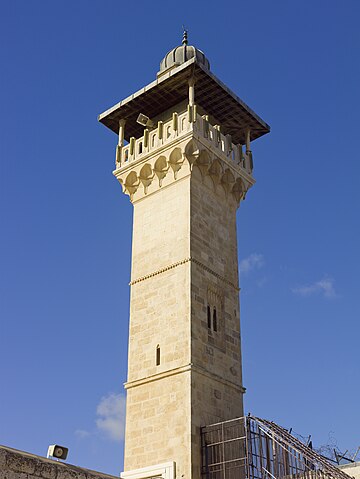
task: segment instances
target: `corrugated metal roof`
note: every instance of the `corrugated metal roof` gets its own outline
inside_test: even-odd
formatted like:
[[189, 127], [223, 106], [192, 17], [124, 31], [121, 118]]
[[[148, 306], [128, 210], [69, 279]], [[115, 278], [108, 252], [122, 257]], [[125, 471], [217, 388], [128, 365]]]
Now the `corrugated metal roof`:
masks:
[[116, 133], [118, 133], [120, 119], [126, 119], [125, 138], [128, 142], [131, 136], [138, 138], [143, 135], [143, 126], [135, 122], [139, 113], [143, 113], [152, 118], [156, 116], [187, 99], [188, 95], [188, 78], [195, 77], [195, 103], [203, 108], [207, 114], [211, 115], [219, 121], [224, 134], [231, 134], [233, 143], [245, 143], [245, 129], [250, 128], [252, 141], [270, 131], [270, 127], [239, 98], [214, 75], [197, 63], [196, 58], [192, 59], [160, 76], [156, 80], [122, 101], [98, 116], [99, 121]]

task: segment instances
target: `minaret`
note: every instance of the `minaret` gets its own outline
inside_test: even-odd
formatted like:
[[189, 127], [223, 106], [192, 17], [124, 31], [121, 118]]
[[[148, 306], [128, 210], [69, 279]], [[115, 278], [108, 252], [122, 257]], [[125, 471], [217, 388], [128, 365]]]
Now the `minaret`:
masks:
[[188, 44], [186, 31], [181, 46], [172, 49], [162, 60], [156, 80], [100, 115], [99, 120], [118, 135], [114, 175], [134, 205], [129, 339], [127, 393], [124, 478], [139, 479], [158, 476], [166, 478], [200, 478], [201, 457], [200, 426], [243, 416], [243, 387], [242, 382], [236, 216], [237, 208], [254, 182], [252, 156], [250, 142], [269, 132], [269, 127], [253, 111], [210, 72], [209, 62], [202, 51]]

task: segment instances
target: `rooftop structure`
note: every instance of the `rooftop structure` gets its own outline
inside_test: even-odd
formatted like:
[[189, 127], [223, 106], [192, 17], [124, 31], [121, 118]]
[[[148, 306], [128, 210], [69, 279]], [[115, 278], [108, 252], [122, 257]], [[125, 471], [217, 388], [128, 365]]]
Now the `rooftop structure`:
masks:
[[26, 452], [0, 445], [0, 475], [1, 479], [117, 479], [115, 476], [84, 468], [50, 459]]
[[[338, 467], [298, 439], [285, 429], [273, 422], [255, 417], [249, 416], [207, 426], [202, 429], [203, 460], [202, 473], [203, 479], [278, 479], [282, 478], [291, 479], [349, 479], [344, 466]], [[351, 464], [346, 466], [350, 474], [356, 471], [356, 465]]]
[[129, 141], [131, 137], [142, 137], [143, 129], [136, 121], [140, 110], [150, 118], [156, 118], [165, 111], [173, 108], [180, 103], [188, 99], [188, 86], [190, 78], [196, 85], [196, 103], [216, 124], [220, 124], [224, 135], [231, 135], [233, 144], [246, 144], [246, 130], [250, 129], [250, 140], [254, 140], [269, 132], [271, 128], [234, 93], [211, 72], [209, 62], [201, 51], [194, 47], [183, 44], [167, 53], [161, 63], [157, 79], [115, 105], [103, 113], [99, 115], [99, 121], [116, 133], [119, 133], [119, 119], [126, 121], [125, 139]]

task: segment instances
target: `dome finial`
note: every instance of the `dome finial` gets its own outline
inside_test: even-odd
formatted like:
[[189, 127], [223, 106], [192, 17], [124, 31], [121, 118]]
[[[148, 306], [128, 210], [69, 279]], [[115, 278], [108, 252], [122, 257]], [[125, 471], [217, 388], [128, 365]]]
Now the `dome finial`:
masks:
[[208, 60], [205, 56], [203, 52], [195, 47], [188, 44], [188, 31], [183, 25], [183, 35], [182, 44], [177, 46], [168, 52], [163, 59], [160, 64], [160, 71], [158, 75], [168, 71], [170, 68], [174, 68], [193, 59], [195, 63], [200, 64], [207, 70], [210, 70], [210, 65]]
[[184, 26], [183, 24], [183, 35], [182, 44], [184, 45], [188, 45], [188, 32]]

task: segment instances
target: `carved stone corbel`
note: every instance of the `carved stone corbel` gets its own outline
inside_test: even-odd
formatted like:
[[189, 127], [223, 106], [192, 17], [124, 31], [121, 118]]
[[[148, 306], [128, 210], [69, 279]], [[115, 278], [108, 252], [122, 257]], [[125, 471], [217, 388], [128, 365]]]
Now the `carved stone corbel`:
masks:
[[152, 183], [154, 177], [154, 173], [150, 164], [147, 163], [141, 168], [139, 178], [144, 187], [144, 191], [146, 195], [147, 194], [148, 188], [151, 183]]
[[207, 174], [208, 174], [209, 169], [211, 164], [212, 164], [213, 158], [212, 158], [207, 150], [204, 149], [200, 151], [200, 153], [198, 159], [196, 160], [196, 164], [199, 168], [203, 176]]
[[161, 188], [163, 180], [167, 174], [169, 169], [169, 165], [167, 161], [165, 156], [160, 156], [156, 161], [154, 165], [154, 171], [157, 177], [159, 182], [159, 185]]
[[209, 175], [213, 178], [215, 184], [219, 184], [223, 171], [223, 169], [220, 160], [219, 161], [216, 157], [212, 162], [208, 170]]
[[169, 164], [173, 171], [175, 180], [177, 179], [177, 174], [178, 172], [181, 168], [184, 162], [184, 155], [182, 151], [179, 147], [177, 147], [170, 153], [169, 160]]
[[200, 154], [200, 149], [198, 143], [195, 139], [191, 139], [187, 144], [185, 147], [185, 149], [184, 153], [185, 157], [188, 161], [190, 166], [191, 171], [194, 164], [198, 159]]
[[221, 182], [224, 187], [225, 191], [227, 196], [232, 189], [235, 182], [235, 178], [231, 171], [228, 168], [224, 173], [221, 178]]
[[133, 171], [129, 173], [129, 174], [126, 178], [124, 185], [125, 189], [125, 193], [129, 195], [131, 200], [133, 199], [133, 196], [136, 192], [140, 184], [140, 181], [135, 171]]

